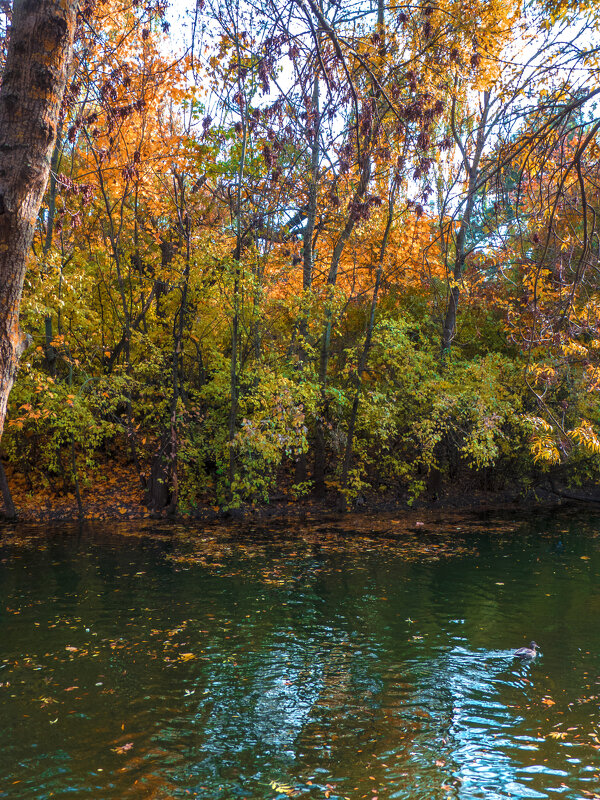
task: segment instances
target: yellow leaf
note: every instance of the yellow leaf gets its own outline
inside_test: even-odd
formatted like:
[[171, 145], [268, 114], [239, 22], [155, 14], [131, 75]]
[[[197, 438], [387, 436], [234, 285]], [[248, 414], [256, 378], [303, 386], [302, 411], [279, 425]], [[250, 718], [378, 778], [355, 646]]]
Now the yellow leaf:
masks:
[[180, 655], [178, 660], [184, 662], [190, 661], [195, 659], [196, 655], [192, 653], [184, 653]]

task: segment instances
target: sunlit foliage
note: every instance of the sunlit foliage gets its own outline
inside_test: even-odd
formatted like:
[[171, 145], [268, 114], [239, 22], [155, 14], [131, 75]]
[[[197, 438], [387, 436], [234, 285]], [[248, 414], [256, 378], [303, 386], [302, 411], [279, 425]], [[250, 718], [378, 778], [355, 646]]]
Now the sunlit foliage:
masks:
[[348, 504], [374, 493], [412, 501], [424, 493], [542, 487], [549, 481], [593, 481], [599, 463], [600, 309], [597, 278], [599, 123], [593, 103], [598, 87], [594, 51], [596, 5], [535, 4], [457, 1], [409, 6], [295, 2], [285, 10], [279, 3], [207, 2], [196, 9], [193, 47], [174, 53], [163, 3], [96, 2], [80, 33], [47, 195], [26, 285], [21, 325], [33, 337], [13, 391], [2, 451], [15, 487], [76, 498], [81, 513], [92, 512], [94, 488], [114, 472], [131, 476], [124, 503], [185, 512], [329, 492]]

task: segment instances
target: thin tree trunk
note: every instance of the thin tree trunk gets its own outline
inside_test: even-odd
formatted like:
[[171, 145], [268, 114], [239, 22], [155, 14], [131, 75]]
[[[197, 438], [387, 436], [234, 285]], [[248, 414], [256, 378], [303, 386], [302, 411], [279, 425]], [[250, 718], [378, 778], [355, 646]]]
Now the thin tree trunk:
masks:
[[2, 463], [0, 460], [0, 489], [4, 503], [5, 513], [5, 518], [11, 520], [17, 519], [17, 514], [5, 471]]
[[37, 216], [46, 187], [72, 49], [76, 19], [77, 0], [15, 0], [7, 58], [0, 90], [0, 437], [3, 430], [9, 396], [20, 356], [24, 348], [24, 339], [19, 329], [19, 311], [27, 259], [32, 243]]
[[[380, 120], [373, 120], [373, 127], [364, 144], [362, 150], [358, 149], [359, 179], [350, 207], [350, 213], [345, 225], [336, 242], [333, 250], [327, 282], [332, 287], [336, 286], [341, 257], [357, 222], [356, 209], [364, 201], [371, 178], [372, 169], [371, 148], [378, 138], [380, 129]], [[329, 412], [326, 389], [333, 319], [332, 308], [327, 308], [325, 329], [322, 337], [319, 368], [319, 380], [322, 400], [321, 419], [317, 421], [315, 443], [315, 454], [313, 476], [316, 494], [323, 494], [325, 489], [325, 426]], [[381, 38], [379, 54], [384, 57], [384, 0], [378, 0], [378, 9], [376, 29]], [[327, 29], [322, 13], [309, 0], [311, 7], [319, 18], [322, 25]], [[359, 144], [360, 119], [356, 118], [356, 128], [357, 144]], [[374, 92], [375, 101], [378, 97], [379, 89]], [[334, 35], [330, 28], [329, 35]]]
[[56, 142], [53, 151], [50, 167], [50, 178], [48, 192], [48, 215], [46, 227], [46, 234], [44, 239], [43, 250], [44, 256], [48, 253], [52, 245], [56, 210], [57, 182], [57, 173], [60, 163], [62, 155], [61, 139], [62, 133], [62, 120], [58, 128]]
[[[307, 218], [303, 233], [303, 295], [306, 300], [312, 286], [314, 259], [314, 235], [316, 222], [320, 148], [320, 141], [319, 74], [317, 69], [314, 79], [312, 98], [312, 111], [314, 115], [313, 130], [311, 142], [311, 162], [307, 198]], [[305, 367], [306, 353], [305, 341], [308, 334], [308, 309], [304, 306], [301, 311], [301, 317], [299, 325], [299, 372], [302, 373]], [[295, 483], [304, 483], [307, 479], [307, 464], [306, 453], [300, 453], [297, 459], [295, 469]]]
[[[57, 173], [61, 158], [62, 153], [61, 142], [63, 123], [61, 119], [58, 128], [56, 142], [53, 151], [50, 168], [50, 177], [47, 195], [48, 214], [43, 249], [44, 257], [50, 251], [52, 244], [56, 210], [57, 182]], [[45, 318], [46, 361], [49, 372], [53, 377], [55, 367], [56, 355], [51, 344], [52, 340], [52, 316], [48, 313]]]
[[[332, 287], [336, 285], [341, 257], [353, 231], [357, 220], [356, 209], [364, 201], [371, 178], [372, 168], [371, 149], [378, 139], [381, 125], [380, 119], [374, 119], [372, 123], [372, 128], [365, 141], [362, 150], [358, 149], [359, 179], [350, 208], [350, 212], [344, 228], [338, 238], [333, 250], [327, 284]], [[321, 345], [319, 372], [322, 402], [321, 419], [317, 421], [315, 448], [314, 472], [315, 492], [322, 494], [325, 488], [325, 425], [328, 415], [328, 402], [326, 394], [326, 388], [330, 351], [333, 316], [332, 308], [326, 310], [326, 323]], [[385, 7], [384, 0], [378, 0], [376, 31], [380, 36], [379, 55], [383, 58], [385, 51], [384, 37]], [[326, 22], [320, 10], [309, 0], [311, 7], [319, 19], [321, 24], [327, 30]], [[360, 120], [356, 118], [357, 145], [359, 145]], [[379, 98], [380, 90], [374, 88], [373, 97], [375, 104]], [[328, 32], [337, 49], [334, 31], [329, 28]]]
[[[242, 184], [244, 177], [246, 153], [248, 138], [247, 106], [245, 102], [242, 111], [242, 142], [238, 175], [236, 197], [236, 246], [234, 256], [235, 270], [233, 292], [233, 314], [231, 336], [230, 381], [231, 402], [228, 423], [229, 462], [228, 476], [230, 488], [232, 487], [236, 470], [236, 462], [233, 444], [236, 432], [239, 397], [237, 364], [238, 358], [238, 344], [240, 321], [240, 297], [241, 267], [240, 262], [243, 248], [242, 235]], [[243, 62], [238, 41], [237, 46], [238, 67]], [[242, 85], [240, 80], [238, 86], [240, 94], [242, 94]]]
[[[320, 150], [319, 136], [320, 137], [319, 77], [318, 70], [314, 78], [312, 99], [313, 127], [313, 132], [311, 140], [311, 162], [307, 198], [307, 216], [306, 223], [303, 233], [303, 288], [305, 292], [311, 288], [312, 283], [314, 259], [313, 242], [316, 221]], [[303, 322], [306, 327], [305, 320]]]
[[180, 365], [183, 358], [183, 338], [188, 297], [190, 273], [191, 244], [190, 237], [190, 220], [186, 211], [185, 184], [184, 176], [175, 176], [175, 194], [178, 213], [178, 223], [181, 235], [185, 237], [186, 249], [186, 257], [183, 278], [183, 283], [179, 315], [175, 318], [173, 334], [174, 342], [172, 365], [172, 396], [170, 406], [170, 443], [169, 470], [171, 482], [171, 497], [167, 513], [172, 514], [176, 513], [179, 497], [179, 485], [177, 465], [179, 436], [177, 420], [177, 412], [178, 400], [181, 395], [180, 376]]
[[71, 467], [75, 490], [75, 494], [78, 510], [78, 519], [81, 521], [84, 517], [83, 505], [81, 496], [77, 464], [76, 459], [74, 436], [71, 436]]
[[470, 162], [463, 145], [454, 126], [454, 106], [452, 110], [452, 126], [455, 139], [461, 151], [464, 165], [468, 178], [467, 200], [459, 229], [456, 238], [454, 264], [452, 272], [452, 280], [442, 334], [441, 349], [442, 359], [448, 354], [455, 335], [458, 306], [460, 297], [460, 289], [459, 282], [462, 278], [466, 261], [467, 249], [467, 235], [470, 228], [479, 182], [479, 166], [487, 136], [486, 125], [490, 102], [490, 93], [485, 91], [482, 118], [477, 133], [472, 160]]
[[366, 368], [370, 351], [380, 288], [386, 251], [393, 220], [395, 201], [395, 184], [391, 189], [388, 208], [388, 216], [386, 226], [382, 240], [378, 259], [375, 284], [373, 292], [369, 317], [367, 323], [363, 347], [358, 361], [355, 379], [355, 393], [349, 421], [346, 445], [343, 464], [341, 484], [344, 489], [347, 487], [349, 472], [352, 460], [353, 442], [360, 397], [362, 390], [362, 374]]
[[[329, 306], [326, 311], [326, 321], [321, 343], [319, 370], [319, 381], [322, 401], [321, 412], [321, 420], [317, 420], [315, 443], [315, 454], [313, 475], [316, 494], [323, 494], [325, 487], [325, 424], [328, 414], [328, 403], [326, 395], [326, 389], [333, 318], [333, 311]], [[346, 245], [351, 235], [356, 223], [355, 207], [363, 201], [366, 194], [371, 176], [371, 158], [366, 146], [363, 152], [359, 182], [352, 200], [350, 213], [344, 227], [337, 240], [333, 250], [327, 282], [328, 286], [334, 287], [337, 282], [340, 261]]]

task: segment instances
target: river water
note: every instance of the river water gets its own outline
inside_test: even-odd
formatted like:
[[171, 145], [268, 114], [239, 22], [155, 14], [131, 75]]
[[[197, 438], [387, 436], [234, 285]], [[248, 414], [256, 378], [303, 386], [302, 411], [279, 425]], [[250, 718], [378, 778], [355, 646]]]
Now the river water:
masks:
[[[228, 528], [126, 525], [5, 527], [0, 532], [0, 798], [102, 800], [126, 798], [198, 798], [230, 800], [279, 797], [432, 800], [436, 798], [600, 798], [600, 517], [572, 511], [521, 518], [429, 518], [422, 523], [387, 517], [331, 522]], [[533, 663], [514, 660], [511, 652], [535, 639], [542, 653]]]

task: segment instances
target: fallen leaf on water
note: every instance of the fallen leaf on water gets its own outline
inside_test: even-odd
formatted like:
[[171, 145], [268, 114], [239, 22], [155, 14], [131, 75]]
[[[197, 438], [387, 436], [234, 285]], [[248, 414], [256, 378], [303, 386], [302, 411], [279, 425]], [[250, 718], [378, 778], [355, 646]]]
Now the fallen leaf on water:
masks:
[[133, 742], [129, 742], [121, 746], [115, 748], [111, 748], [113, 752], [114, 752], [118, 754], [123, 754], [132, 749], [134, 745]]
[[38, 701], [42, 703], [42, 708], [47, 706], [52, 703], [56, 703], [57, 702], [54, 698], [48, 697], [40, 697]]
[[549, 706], [551, 706], [555, 704], [555, 702], [552, 698], [548, 697], [544, 697], [541, 702], [546, 705]]
[[269, 785], [271, 789], [272, 789], [279, 794], [285, 794], [290, 796], [295, 793], [293, 787], [287, 784], [276, 782], [278, 781], [271, 781]]

